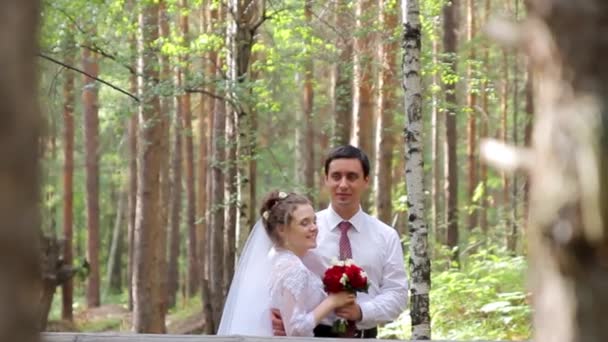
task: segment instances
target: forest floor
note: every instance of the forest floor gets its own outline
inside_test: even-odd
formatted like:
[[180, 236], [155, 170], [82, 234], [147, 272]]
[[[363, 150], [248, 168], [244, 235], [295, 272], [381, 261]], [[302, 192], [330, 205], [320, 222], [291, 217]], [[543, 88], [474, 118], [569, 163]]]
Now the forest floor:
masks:
[[[48, 323], [46, 330], [56, 332], [60, 331], [67, 332], [65, 331], [73, 332], [77, 331], [88, 332], [114, 332], [121, 331], [126, 332], [131, 331], [131, 313], [124, 304], [106, 304], [99, 307], [77, 310], [74, 311], [74, 322], [62, 320], [52, 313]], [[166, 317], [167, 332], [171, 334], [196, 334], [202, 332], [204, 322], [201, 310], [200, 300], [192, 299], [187, 302], [183, 302], [176, 307], [170, 310]]]

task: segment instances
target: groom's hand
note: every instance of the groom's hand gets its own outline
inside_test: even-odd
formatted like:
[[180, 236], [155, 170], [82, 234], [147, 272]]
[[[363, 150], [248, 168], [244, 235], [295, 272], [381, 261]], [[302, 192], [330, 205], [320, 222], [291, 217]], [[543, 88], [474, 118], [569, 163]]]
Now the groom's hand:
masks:
[[354, 304], [347, 305], [343, 307], [336, 309], [335, 312], [337, 316], [347, 320], [356, 321], [360, 321], [362, 318], [362, 314], [360, 306], [356, 303], [352, 303]]
[[273, 331], [273, 335], [276, 336], [286, 336], [286, 334], [281, 315], [279, 310], [275, 308], [271, 309], [271, 318]]

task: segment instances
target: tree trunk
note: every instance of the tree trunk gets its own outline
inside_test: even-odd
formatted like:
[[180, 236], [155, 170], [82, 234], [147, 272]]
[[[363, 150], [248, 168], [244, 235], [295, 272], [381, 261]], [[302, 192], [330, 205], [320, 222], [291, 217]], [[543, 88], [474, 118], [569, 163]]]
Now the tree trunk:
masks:
[[354, 24], [348, 19], [352, 17], [352, 13], [349, 7], [349, 1], [345, 0], [334, 0], [336, 25], [338, 32], [338, 36], [336, 44], [340, 52], [339, 57], [334, 70], [333, 104], [335, 117], [334, 119], [333, 146], [349, 144], [350, 140], [352, 117], [352, 65], [353, 55], [352, 28]]
[[122, 293], [121, 272], [121, 253], [122, 249], [121, 247], [123, 239], [122, 233], [123, 218], [126, 205], [125, 204], [125, 200], [126, 194], [121, 190], [118, 191], [118, 205], [113, 229], [108, 261], [106, 269], [107, 269], [107, 278], [108, 290], [113, 293]]
[[[501, 107], [500, 130], [500, 138], [504, 144], [508, 142], [508, 113], [509, 109], [508, 102], [510, 85], [509, 80], [510, 76], [509, 69], [508, 53], [506, 49], [503, 49], [502, 54], [503, 52], [503, 77], [501, 93]], [[507, 172], [501, 172], [501, 176], [503, 189], [502, 194], [502, 202], [505, 239], [505, 247], [510, 245], [510, 187], [510, 180], [507, 176]]]
[[[525, 93], [526, 99], [525, 110], [526, 116], [524, 139], [524, 144], [526, 147], [530, 147], [531, 143], [532, 128], [534, 120], [534, 108], [533, 91], [534, 83], [532, 71], [528, 67]], [[528, 230], [529, 220], [529, 204], [530, 198], [529, 194], [530, 188], [530, 180], [526, 178], [524, 186], [523, 211], [522, 215], [524, 223], [523, 226], [523, 230]]]
[[429, 305], [430, 275], [430, 260], [428, 256], [428, 232], [425, 217], [424, 205], [425, 201], [424, 185], [423, 141], [422, 136], [423, 130], [421, 80], [420, 74], [421, 68], [420, 62], [421, 36], [420, 14], [419, 5], [416, 0], [410, 0], [403, 6], [403, 43], [404, 51], [402, 65], [404, 78], [403, 83], [407, 124], [404, 130], [404, 140], [406, 144], [404, 157], [406, 161], [405, 173], [408, 197], [407, 201], [410, 241], [411, 291], [411, 304], [412, 340], [426, 340], [431, 339]]
[[40, 15], [39, 1], [4, 2], [0, 3], [0, 32], [5, 32], [0, 37], [0, 73], [3, 85], [0, 89], [0, 155], [4, 156], [0, 168], [0, 184], [4, 184], [0, 193], [0, 290], [0, 301], [2, 309], [0, 313], [0, 341], [39, 342], [39, 305], [41, 285], [39, 238], [40, 224], [39, 141], [42, 121], [39, 117], [37, 99], [36, 55], [38, 51], [38, 41], [37, 32]]
[[[63, 117], [64, 119], [64, 141], [63, 204], [63, 236], [64, 240], [63, 257], [64, 264], [69, 266], [73, 265], [73, 196], [74, 150], [75, 131], [74, 116], [75, 95], [74, 90], [75, 77], [73, 72], [69, 71], [65, 73], [65, 79], [63, 87], [64, 107]], [[70, 279], [62, 285], [62, 319], [72, 321], [73, 319], [73, 281]], [[65, 60], [66, 64], [70, 65], [74, 64], [74, 54], [68, 53]], [[66, 46], [73, 42], [70, 36]]]
[[180, 232], [181, 216], [182, 190], [182, 131], [181, 118], [179, 114], [182, 112], [179, 96], [176, 96], [177, 112], [173, 120], [173, 127], [174, 135], [172, 157], [171, 201], [170, 220], [169, 251], [167, 289], [168, 293], [167, 298], [167, 303], [168, 307], [175, 307], [179, 288], [179, 264], [180, 244], [181, 236]]
[[[452, 250], [452, 261], [458, 261], [459, 257], [458, 244], [459, 240], [458, 221], [458, 181], [457, 158], [456, 105], [457, 107], [455, 83], [449, 83], [444, 85], [447, 109], [445, 116], [446, 135], [445, 158], [445, 183], [447, 246]], [[457, 74], [457, 61], [454, 57], [457, 52], [457, 36], [456, 31], [458, 28], [458, 4], [457, 0], [453, 0], [450, 4], [446, 4], [443, 9], [444, 25], [443, 45], [445, 53], [448, 54], [445, 61], [449, 68], [450, 73]]]
[[[170, 132], [173, 97], [168, 94], [164, 94], [160, 99], [160, 110], [162, 130], [161, 144], [160, 199], [160, 208], [161, 226], [164, 232], [159, 243], [160, 250], [165, 251], [168, 249], [168, 236], [170, 231], [169, 220], [169, 210], [171, 203], [170, 155]], [[171, 69], [171, 64], [169, 55], [160, 53], [160, 80], [162, 85], [161, 89], [166, 89], [173, 85], [173, 81]], [[169, 40], [171, 35], [169, 24], [169, 14], [167, 11], [167, 1], [160, 0], [159, 3], [159, 34], [162, 39]], [[168, 278], [161, 274], [161, 288], [163, 307], [168, 309]], [[168, 264], [167, 255], [163, 254], [160, 260], [161, 264], [161, 269], [168, 270]]]
[[[93, 78], [85, 76], [82, 97], [84, 112], [84, 133], [86, 161], [86, 194], [87, 216], [87, 259], [90, 265], [90, 269], [87, 281], [87, 293], [86, 295], [88, 307], [98, 307], [100, 304], [100, 280], [99, 257], [99, 245], [100, 241], [99, 230], [99, 142], [98, 94], [98, 86]], [[85, 48], [82, 55], [83, 69], [84, 71], [93, 76], [97, 77], [99, 73], [98, 58], [96, 54]]]
[[[191, 297], [197, 294], [199, 287], [198, 259], [197, 255], [196, 218], [196, 192], [194, 158], [194, 150], [192, 120], [191, 97], [190, 93], [185, 92], [181, 97], [183, 127], [185, 132], [184, 136], [185, 150], [184, 156], [186, 163], [186, 193], [187, 197], [186, 220], [188, 235], [188, 271], [187, 275], [188, 283], [188, 295]], [[180, 18], [180, 28], [186, 47], [189, 43], [189, 19], [186, 11], [182, 11]], [[181, 67], [181, 77], [183, 85], [186, 86], [186, 80], [188, 72], [189, 56], [186, 54], [182, 56], [182, 63], [187, 66]], [[182, 9], [187, 9], [188, 5], [187, 0], [180, 0], [180, 5]]]
[[138, 172], [138, 187], [135, 231], [134, 272], [134, 297], [133, 330], [138, 333], [165, 333], [165, 308], [163, 307], [161, 278], [166, 274], [162, 268], [165, 251], [161, 249], [161, 240], [166, 233], [161, 224], [160, 209], [160, 188], [159, 183], [161, 167], [162, 129], [159, 96], [155, 94], [154, 89], [158, 82], [158, 58], [153, 45], [159, 37], [158, 29], [159, 23], [159, 4], [147, 4], [142, 6], [139, 18], [140, 35], [140, 59], [141, 88], [140, 96], [142, 100], [139, 114], [142, 124], [139, 131]]
[[[236, 241], [237, 232], [244, 227], [253, 227], [253, 218], [248, 217], [249, 211], [247, 206], [252, 204], [253, 199], [248, 198], [251, 191], [248, 185], [252, 175], [248, 174], [249, 168], [245, 167], [243, 161], [252, 159], [255, 146], [256, 133], [252, 131], [250, 103], [246, 99], [241, 97], [235, 89], [242, 88], [241, 92], [248, 93], [246, 89], [251, 86], [247, 83], [252, 50], [257, 30], [266, 19], [265, 1], [231, 0], [228, 7], [232, 17], [227, 28], [227, 41], [229, 53], [227, 55], [228, 75], [231, 87], [228, 93], [231, 105], [226, 112], [228, 125], [227, 130], [229, 154], [227, 164], [229, 168], [228, 172], [227, 209], [226, 234], [227, 238], [225, 252], [224, 294], [226, 294], [234, 272]], [[230, 170], [233, 166], [236, 172]]]
[[[485, 163], [481, 163], [480, 168], [480, 181], [483, 191], [482, 197], [480, 198], [479, 225], [483, 233], [487, 235], [488, 229], [488, 214], [487, 210], [489, 207], [488, 195], [489, 197], [488, 184], [487, 166]], [[486, 139], [489, 134], [489, 123], [488, 82], [487, 78], [484, 78], [482, 95], [482, 116], [480, 124], [480, 137]], [[484, 46], [483, 60], [484, 70], [487, 73], [490, 69], [490, 60], [489, 55], [490, 49], [488, 46]], [[490, 0], [484, 0], [484, 25], [487, 25], [491, 10], [491, 4]]]
[[378, 219], [390, 225], [392, 220], [392, 190], [393, 186], [392, 171], [392, 165], [395, 142], [395, 137], [393, 117], [397, 101], [395, 92], [398, 82], [394, 76], [397, 69], [397, 63], [396, 59], [398, 46], [398, 42], [392, 38], [392, 33], [397, 30], [398, 20], [396, 8], [391, 8], [390, 2], [383, 0], [378, 0], [379, 21], [383, 29], [387, 34], [378, 45], [378, 58], [381, 67], [378, 72], [378, 85], [376, 109], [377, 129], [376, 135], [378, 143], [376, 145], [376, 173], [375, 189], [376, 197], [375, 202]]
[[[357, 0], [355, 13], [356, 19], [356, 29], [358, 32], [354, 40], [353, 69], [353, 78], [354, 82], [353, 91], [352, 132], [351, 143], [360, 148], [369, 156], [371, 161], [375, 159], [374, 152], [374, 119], [373, 117], [374, 111], [372, 85], [373, 85], [373, 70], [372, 66], [373, 60], [366, 56], [374, 56], [371, 52], [371, 33], [367, 32], [367, 29], [370, 24], [370, 14], [373, 10], [372, 0]], [[370, 192], [365, 192], [361, 201], [361, 205], [365, 211], [369, 211], [370, 203]], [[373, 175], [373, 166], [370, 175]]]
[[606, 250], [608, 231], [608, 161], [607, 126], [608, 70], [603, 60], [608, 52], [605, 19], [608, 15], [608, 3], [595, 0], [586, 2], [532, 1], [528, 19], [516, 32], [520, 45], [529, 55], [535, 78], [534, 96], [535, 118], [531, 152], [518, 154], [519, 166], [530, 171], [530, 241], [531, 269], [529, 275], [533, 293], [534, 341], [607, 341], [608, 333], [605, 323], [608, 318], [608, 294], [605, 290], [608, 274]]
[[[127, 276], [129, 296], [128, 301], [129, 310], [133, 310], [133, 290], [134, 250], [135, 246], [134, 239], [137, 197], [137, 138], [139, 127], [137, 113], [133, 113], [128, 122], [129, 159], [129, 171], [128, 212], [128, 234]], [[131, 75], [130, 80], [130, 88], [133, 94], [137, 92], [137, 80], [135, 75]]]
[[224, 137], [225, 135], [225, 113], [224, 102], [219, 99], [215, 101], [214, 110], [214, 124], [212, 146], [213, 164], [212, 162], [211, 197], [211, 202], [214, 206], [211, 208], [211, 220], [210, 224], [211, 232], [209, 269], [210, 291], [210, 299], [212, 310], [212, 320], [208, 321], [214, 332], [219, 324], [223, 305], [223, 291], [222, 287], [224, 278], [223, 274], [224, 270], [223, 262], [224, 244], [224, 172], [222, 165], [225, 161]]
[[[196, 230], [198, 253], [198, 261], [199, 281], [201, 288], [201, 295], [205, 296], [204, 287], [206, 287], [204, 273], [207, 249], [206, 248], [206, 234], [208, 223], [207, 212], [207, 171], [209, 167], [208, 158], [208, 145], [210, 133], [209, 119], [211, 115], [212, 106], [208, 96], [204, 94], [200, 94], [197, 114], [198, 118], [198, 148], [197, 191], [197, 196], [196, 201], [197, 207], [197, 211], [196, 215], [197, 219]], [[199, 13], [200, 33], [203, 34], [209, 32], [207, 28], [210, 21], [205, 14], [207, 4], [203, 1], [201, 5]], [[202, 61], [201, 70], [205, 70], [210, 61], [209, 59]], [[209, 78], [214, 76], [213, 71], [206, 74]]]
[[[296, 129], [296, 180], [300, 187], [304, 187], [304, 192], [311, 200], [314, 189], [314, 130], [313, 121], [314, 93], [313, 89], [314, 63], [312, 54], [308, 54], [304, 63], [304, 78], [301, 101], [302, 110], [298, 111], [299, 117]], [[312, 16], [312, 2], [306, 1], [304, 4], [304, 13], [307, 26], [311, 28]], [[306, 35], [306, 44], [311, 44], [311, 34]]]
[[[442, 192], [443, 178], [442, 159], [443, 155], [440, 143], [444, 142], [444, 136], [441, 124], [444, 120], [439, 109], [439, 100], [438, 95], [439, 79], [438, 75], [439, 71], [435, 71], [432, 75], [433, 90], [431, 96], [431, 157], [433, 169], [431, 180], [431, 213], [432, 227], [435, 237], [435, 241], [445, 245], [445, 230], [442, 219], [444, 216], [442, 212], [443, 206], [442, 207], [443, 199]], [[437, 57], [439, 54], [438, 43], [435, 39], [432, 43], [433, 65], [436, 69], [440, 62]]]
[[[218, 101], [208, 96], [206, 98], [209, 122], [208, 123], [208, 144], [206, 149], [208, 158], [205, 169], [206, 175], [206, 186], [204, 190], [206, 195], [205, 230], [202, 234], [201, 238], [205, 241], [204, 247], [201, 248], [200, 258], [202, 274], [201, 275], [201, 285], [202, 289], [201, 293], [203, 308], [203, 317], [205, 322], [211, 322], [205, 325], [205, 334], [213, 334], [215, 330], [215, 325], [213, 321], [213, 312], [212, 293], [210, 281], [211, 248], [213, 241], [213, 210], [215, 210], [215, 204], [212, 191], [212, 187], [213, 183], [212, 176], [214, 176], [211, 162], [214, 158], [214, 131], [215, 101]], [[203, 2], [202, 7], [205, 10], [207, 19], [206, 33], [210, 34], [215, 31], [215, 27], [220, 21], [219, 9], [209, 6], [208, 0]], [[207, 55], [207, 62], [206, 67], [207, 75], [215, 79], [219, 74], [217, 67], [221, 63], [219, 59], [216, 51], [210, 51]], [[213, 81], [208, 83], [207, 89], [211, 94], [216, 92]]]
[[[474, 229], [477, 225], [477, 209], [478, 205], [474, 199], [476, 189], [478, 184], [477, 173], [477, 151], [476, 147], [477, 143], [477, 112], [476, 108], [477, 104], [477, 89], [475, 89], [474, 82], [475, 75], [473, 66], [476, 61], [476, 57], [475, 48], [470, 48], [467, 66], [467, 80], [468, 84], [467, 97], [468, 116], [467, 119], [467, 170], [468, 174], [467, 187], [467, 223], [468, 229]], [[467, 0], [467, 40], [470, 44], [476, 36], [475, 5], [474, 0]]]

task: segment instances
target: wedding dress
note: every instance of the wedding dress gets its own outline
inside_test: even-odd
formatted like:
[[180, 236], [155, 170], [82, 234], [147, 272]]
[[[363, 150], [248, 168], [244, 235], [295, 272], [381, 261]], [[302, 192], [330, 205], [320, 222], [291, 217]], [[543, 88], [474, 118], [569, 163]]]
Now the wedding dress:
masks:
[[276, 253], [273, 262], [273, 270], [270, 279], [270, 290], [271, 306], [280, 310], [286, 331], [287, 336], [314, 336], [313, 331], [317, 323], [314, 319], [312, 312], [326, 297], [321, 280], [318, 276], [313, 273], [302, 263], [301, 259], [290, 251], [279, 249]]
[[[322, 284], [320, 278], [308, 269], [296, 255], [287, 250], [273, 248], [273, 244], [266, 233], [262, 223], [258, 221], [254, 227], [246, 243], [240, 259], [227, 297], [217, 335], [273, 336], [270, 308], [280, 309], [287, 336], [312, 336], [315, 323], [311, 312], [325, 297]], [[315, 258], [311, 255], [307, 255], [307, 259]]]

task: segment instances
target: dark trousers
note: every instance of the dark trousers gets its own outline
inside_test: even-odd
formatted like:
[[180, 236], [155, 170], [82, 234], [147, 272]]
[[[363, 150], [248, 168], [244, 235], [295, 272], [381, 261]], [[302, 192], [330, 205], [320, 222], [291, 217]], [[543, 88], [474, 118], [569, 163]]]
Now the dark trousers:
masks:
[[[314, 337], [342, 337], [332, 331], [332, 327], [327, 325], [320, 324], [315, 327], [314, 332]], [[375, 327], [365, 330], [356, 330], [354, 338], [377, 338], [377, 328]]]

